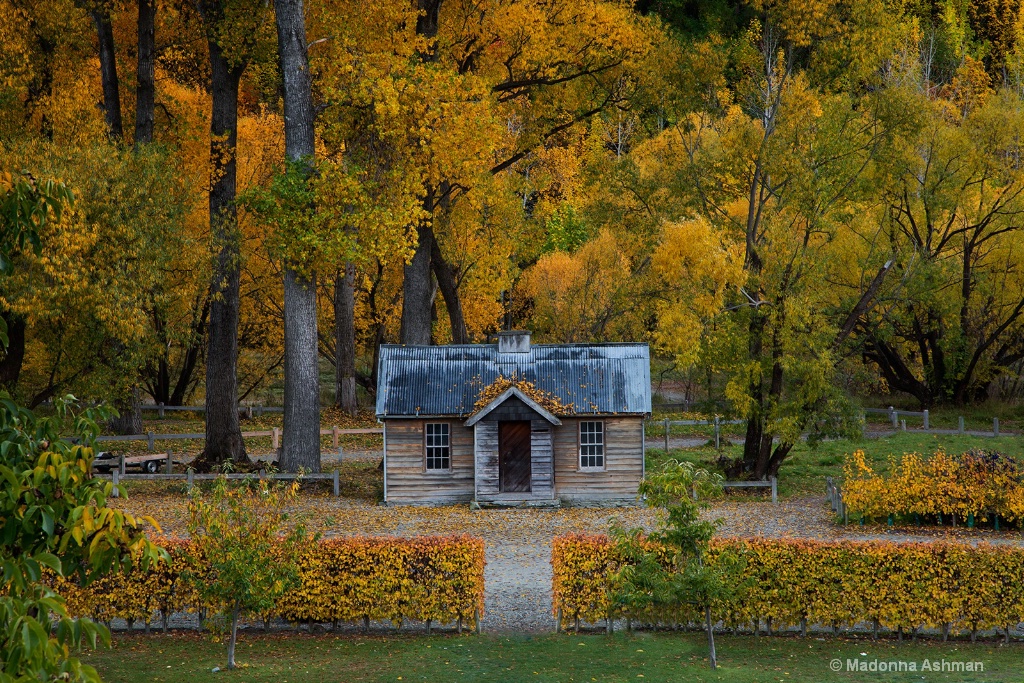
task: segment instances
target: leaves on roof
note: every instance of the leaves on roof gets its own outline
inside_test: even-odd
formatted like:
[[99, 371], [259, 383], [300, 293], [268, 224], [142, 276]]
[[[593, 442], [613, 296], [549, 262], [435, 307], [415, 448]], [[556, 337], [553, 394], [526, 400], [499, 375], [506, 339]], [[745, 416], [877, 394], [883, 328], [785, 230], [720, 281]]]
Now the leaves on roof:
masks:
[[485, 407], [510, 388], [515, 387], [525, 395], [553, 415], [570, 415], [575, 414], [575, 407], [572, 403], [564, 404], [558, 397], [551, 393], [538, 388], [531, 382], [517, 375], [506, 377], [500, 374], [492, 383], [481, 390], [474, 405], [474, 413]]

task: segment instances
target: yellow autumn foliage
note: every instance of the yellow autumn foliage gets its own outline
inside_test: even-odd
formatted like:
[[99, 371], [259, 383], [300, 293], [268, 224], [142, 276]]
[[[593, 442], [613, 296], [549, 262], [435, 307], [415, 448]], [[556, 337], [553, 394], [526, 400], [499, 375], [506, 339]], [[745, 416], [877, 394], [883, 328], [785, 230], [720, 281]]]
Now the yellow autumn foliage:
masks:
[[[484, 543], [482, 539], [465, 536], [408, 538], [374, 537], [321, 540], [309, 547], [300, 558], [301, 585], [278, 600], [276, 615], [290, 622], [362, 621], [366, 619], [399, 623], [402, 619], [429, 620], [442, 624], [459, 622], [471, 626], [483, 610]], [[216, 609], [217, 605], [202, 604], [194, 587], [183, 578], [189, 560], [198, 549], [191, 541], [173, 540], [160, 542], [172, 558], [169, 563], [156, 563], [150, 570], [110, 574], [84, 587], [62, 579], [58, 591], [66, 597], [69, 614], [108, 620], [116, 618], [150, 623], [157, 611], [164, 617], [175, 612], [193, 612]]]
[[956, 457], [940, 450], [928, 458], [916, 453], [905, 454], [899, 458], [890, 457], [888, 476], [875, 472], [867, 462], [863, 451], [859, 450], [850, 455], [844, 465], [843, 499], [851, 513], [868, 518], [882, 518], [892, 515], [919, 515], [958, 516], [961, 520], [973, 515], [984, 522], [992, 514], [1014, 521], [1024, 520], [1024, 487], [1018, 469], [1007, 460], [988, 454], [970, 452]]
[[514, 375], [510, 377], [499, 376], [492, 383], [481, 390], [474, 405], [474, 412], [483, 408], [509, 388], [515, 387], [532, 400], [554, 415], [570, 415], [576, 412], [573, 404], [565, 404], [556, 396], [538, 388], [534, 383], [521, 377]]
[[[738, 592], [732, 600], [714, 606], [712, 612], [731, 626], [747, 626], [770, 619], [775, 627], [783, 628], [801, 625], [848, 626], [875, 621], [888, 630], [949, 627], [953, 633], [993, 628], [1002, 630], [1024, 618], [1024, 587], [1018, 578], [1024, 569], [1024, 548], [1010, 546], [972, 545], [950, 543], [834, 542], [786, 539], [716, 540], [707, 559], [713, 564], [718, 553], [726, 548], [737, 552], [745, 559], [740, 582], [747, 581], [747, 589]], [[572, 534], [555, 538], [552, 545], [554, 611], [565, 621], [598, 622], [608, 618], [610, 581], [615, 562], [613, 545], [607, 537]], [[683, 609], [679, 614], [642, 614], [645, 623], [670, 623], [686, 616]]]

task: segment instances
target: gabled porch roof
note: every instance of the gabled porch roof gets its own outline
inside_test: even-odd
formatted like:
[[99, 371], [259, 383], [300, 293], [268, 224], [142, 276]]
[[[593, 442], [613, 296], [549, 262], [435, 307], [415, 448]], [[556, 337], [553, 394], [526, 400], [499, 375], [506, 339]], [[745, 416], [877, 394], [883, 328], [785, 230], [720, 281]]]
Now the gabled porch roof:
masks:
[[554, 415], [545, 409], [539, 404], [528, 396], [517, 387], [512, 386], [474, 414], [466, 421], [465, 426], [470, 427], [474, 425], [510, 398], [515, 397], [524, 403], [544, 419], [553, 425], [561, 425], [561, 421]]

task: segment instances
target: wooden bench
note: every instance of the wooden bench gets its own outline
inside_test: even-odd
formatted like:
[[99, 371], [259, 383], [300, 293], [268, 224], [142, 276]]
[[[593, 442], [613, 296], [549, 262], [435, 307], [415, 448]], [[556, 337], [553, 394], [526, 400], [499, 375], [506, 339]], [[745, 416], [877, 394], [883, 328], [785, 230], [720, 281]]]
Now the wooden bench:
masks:
[[[777, 478], [772, 476], [769, 480], [763, 481], [726, 481], [721, 484], [723, 489], [730, 488], [771, 488], [771, 498], [773, 503], [777, 503]], [[695, 501], [697, 498], [697, 494], [695, 489], [692, 494]]]

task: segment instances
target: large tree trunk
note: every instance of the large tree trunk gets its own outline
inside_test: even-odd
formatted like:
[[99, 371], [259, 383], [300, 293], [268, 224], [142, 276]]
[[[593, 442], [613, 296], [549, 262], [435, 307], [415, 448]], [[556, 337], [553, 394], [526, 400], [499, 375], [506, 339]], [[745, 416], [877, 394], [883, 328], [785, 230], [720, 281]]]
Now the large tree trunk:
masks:
[[[425, 187], [423, 206], [429, 216], [417, 226], [418, 239], [413, 258], [404, 268], [401, 328], [401, 343], [409, 345], [429, 345], [431, 341], [432, 323], [432, 311], [436, 292], [431, 273], [431, 264], [434, 239], [431, 222], [435, 206], [435, 188], [427, 183]], [[436, 45], [433, 39], [437, 37], [439, 13], [443, 0], [418, 0], [417, 5], [419, 13], [415, 32], [429, 41], [426, 49], [417, 56], [424, 62], [434, 62], [437, 58]]]
[[147, 144], [153, 140], [155, 97], [155, 62], [154, 58], [155, 48], [155, 0], [138, 0], [138, 19], [137, 23], [138, 45], [135, 134], [134, 140], [136, 146]]
[[320, 457], [320, 433], [318, 346], [316, 319], [316, 291], [315, 280], [304, 280], [290, 269], [285, 271], [284, 304], [285, 309], [284, 332], [285, 353], [284, 368], [285, 381], [284, 396], [284, 438], [280, 466], [283, 471], [296, 472], [301, 469], [307, 472], [319, 472], [321, 468]]
[[112, 418], [108, 421], [108, 426], [115, 434], [124, 435], [137, 435], [143, 433], [143, 427], [141, 409], [141, 392], [137, 385], [131, 388], [129, 396], [114, 402], [119, 416]]
[[445, 260], [436, 238], [432, 240], [431, 255], [431, 263], [438, 287], [444, 299], [449, 318], [453, 344], [469, 344], [469, 338], [458, 289], [454, 267]]
[[352, 415], [356, 415], [357, 409], [355, 353], [356, 353], [354, 312], [355, 308], [355, 265], [347, 262], [343, 271], [339, 273], [335, 281], [334, 302], [335, 324], [335, 338], [336, 400], [338, 408]]
[[[401, 323], [401, 343], [408, 345], [429, 345], [431, 341], [432, 323], [432, 308], [436, 291], [432, 280], [431, 257], [434, 238], [432, 230], [427, 219], [419, 225], [417, 245], [412, 260], [404, 266], [402, 314]], [[432, 207], [433, 201], [429, 191], [423, 204]]]
[[108, 9], [102, 5], [92, 10], [91, 14], [97, 28], [105, 118], [110, 136], [114, 139], [120, 139], [123, 135], [123, 131], [119, 90], [119, 84], [116, 67], [116, 58], [113, 32]]
[[236, 181], [237, 110], [239, 83], [245, 67], [244, 63], [231, 65], [214, 39], [209, 44], [213, 101], [211, 125], [211, 187], [209, 195], [210, 222], [216, 256], [211, 287], [210, 321], [206, 364], [206, 443], [204, 451], [197, 460], [197, 468], [212, 468], [229, 461], [246, 466], [250, 465], [241, 433], [238, 410], [237, 366], [240, 282], [240, 240], [235, 203]]
[[[306, 277], [294, 268], [304, 264], [285, 264], [284, 273], [285, 363], [285, 384], [284, 441], [280, 464], [283, 470], [294, 472], [300, 468], [313, 472], [320, 472], [320, 439], [318, 338], [315, 273]], [[310, 174], [315, 150], [315, 141], [311, 86], [302, 0], [277, 0], [275, 7], [280, 67], [284, 83], [285, 150], [287, 159], [292, 162], [307, 162], [306, 172]]]

